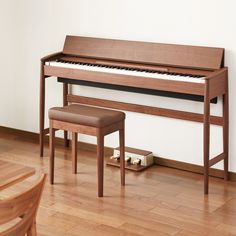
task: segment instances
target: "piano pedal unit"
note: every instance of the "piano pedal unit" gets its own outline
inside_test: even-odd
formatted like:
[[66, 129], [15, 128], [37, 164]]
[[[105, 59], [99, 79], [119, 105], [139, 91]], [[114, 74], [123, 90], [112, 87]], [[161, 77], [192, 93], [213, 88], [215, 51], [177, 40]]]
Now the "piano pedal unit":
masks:
[[[129, 147], [125, 147], [125, 169], [135, 171], [142, 171], [153, 165], [154, 163], [153, 153], [149, 151], [133, 148]], [[106, 164], [111, 166], [120, 167], [120, 151], [118, 146], [117, 148], [115, 148], [113, 152], [113, 156], [110, 157], [110, 161], [109, 159]]]

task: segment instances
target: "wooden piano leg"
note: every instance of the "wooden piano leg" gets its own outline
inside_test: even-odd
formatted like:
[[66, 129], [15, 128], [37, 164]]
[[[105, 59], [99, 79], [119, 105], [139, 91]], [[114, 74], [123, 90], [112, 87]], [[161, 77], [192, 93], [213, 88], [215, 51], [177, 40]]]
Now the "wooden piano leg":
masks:
[[[67, 106], [68, 104], [67, 98], [68, 92], [68, 83], [63, 83], [63, 106]], [[68, 131], [64, 131], [64, 143], [65, 147], [69, 147]]]
[[40, 85], [40, 125], [40, 141], [40, 157], [43, 157], [44, 151], [44, 126], [45, 108], [45, 80], [43, 68], [43, 63], [41, 63], [41, 68]]
[[98, 197], [103, 197], [103, 193], [104, 171], [104, 136], [100, 129], [97, 134], [97, 165], [98, 183]]
[[223, 96], [223, 151], [225, 155], [224, 158], [224, 179], [227, 180], [229, 179], [228, 168], [228, 150], [229, 132], [229, 118], [228, 111], [229, 113], [228, 95], [228, 91], [226, 91], [226, 92]]
[[209, 88], [209, 83], [207, 80], [205, 85], [204, 104], [204, 141], [203, 145], [204, 143], [204, 193], [207, 194], [208, 194], [209, 184], [209, 158], [210, 140], [210, 107]]
[[120, 153], [120, 165], [121, 181], [121, 185], [124, 186], [125, 184], [125, 132], [124, 125], [123, 123], [123, 128], [119, 130], [119, 137]]

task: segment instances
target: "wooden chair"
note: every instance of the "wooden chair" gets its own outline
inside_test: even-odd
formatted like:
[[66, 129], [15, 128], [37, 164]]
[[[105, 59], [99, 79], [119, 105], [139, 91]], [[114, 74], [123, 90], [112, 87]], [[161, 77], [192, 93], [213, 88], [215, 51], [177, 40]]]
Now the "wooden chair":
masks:
[[51, 108], [49, 111], [50, 127], [50, 181], [52, 185], [54, 182], [54, 159], [55, 145], [54, 147], [55, 131], [56, 129], [72, 132], [72, 172], [77, 174], [77, 134], [80, 133], [96, 136], [97, 138], [97, 160], [98, 182], [98, 196], [101, 197], [103, 196], [103, 184], [104, 162], [104, 136], [119, 130], [119, 137], [121, 154], [120, 159], [121, 185], [125, 185], [125, 177], [124, 154], [124, 129], [125, 113], [118, 111], [111, 110], [94, 107], [74, 104], [68, 106]]
[[0, 201], [0, 225], [8, 223], [14, 220], [19, 219], [13, 226], [11, 225], [6, 229], [2, 232], [0, 232], [0, 236], [23, 236], [27, 234], [29, 236], [33, 236], [37, 235], [36, 230], [36, 215], [40, 200], [43, 188], [45, 181], [46, 175], [44, 174], [37, 182], [36, 184], [25, 191], [12, 197]]

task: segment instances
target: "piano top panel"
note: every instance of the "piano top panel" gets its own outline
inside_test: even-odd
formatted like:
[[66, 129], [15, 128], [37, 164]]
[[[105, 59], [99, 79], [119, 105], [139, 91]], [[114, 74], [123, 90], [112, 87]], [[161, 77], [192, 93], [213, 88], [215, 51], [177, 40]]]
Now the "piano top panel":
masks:
[[159, 65], [206, 70], [213, 70], [221, 68], [223, 66], [224, 50], [223, 48], [192, 46], [168, 44], [153, 43], [133, 41], [119, 40], [95, 38], [76, 36], [67, 36], [64, 45], [63, 54], [85, 57], [109, 60], [113, 60], [139, 63], [144, 64]]

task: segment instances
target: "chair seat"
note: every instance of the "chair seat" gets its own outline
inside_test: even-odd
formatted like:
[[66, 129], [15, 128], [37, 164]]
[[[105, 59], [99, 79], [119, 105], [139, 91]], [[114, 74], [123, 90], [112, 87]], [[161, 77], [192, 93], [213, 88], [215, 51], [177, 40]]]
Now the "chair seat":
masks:
[[122, 121], [125, 119], [125, 113], [118, 111], [111, 110], [94, 107], [76, 104], [72, 104], [72, 105], [61, 107], [54, 107], [49, 110], [49, 117], [50, 119], [62, 121], [71, 123], [78, 124], [95, 127], [99, 128], [107, 126], [117, 122]]

